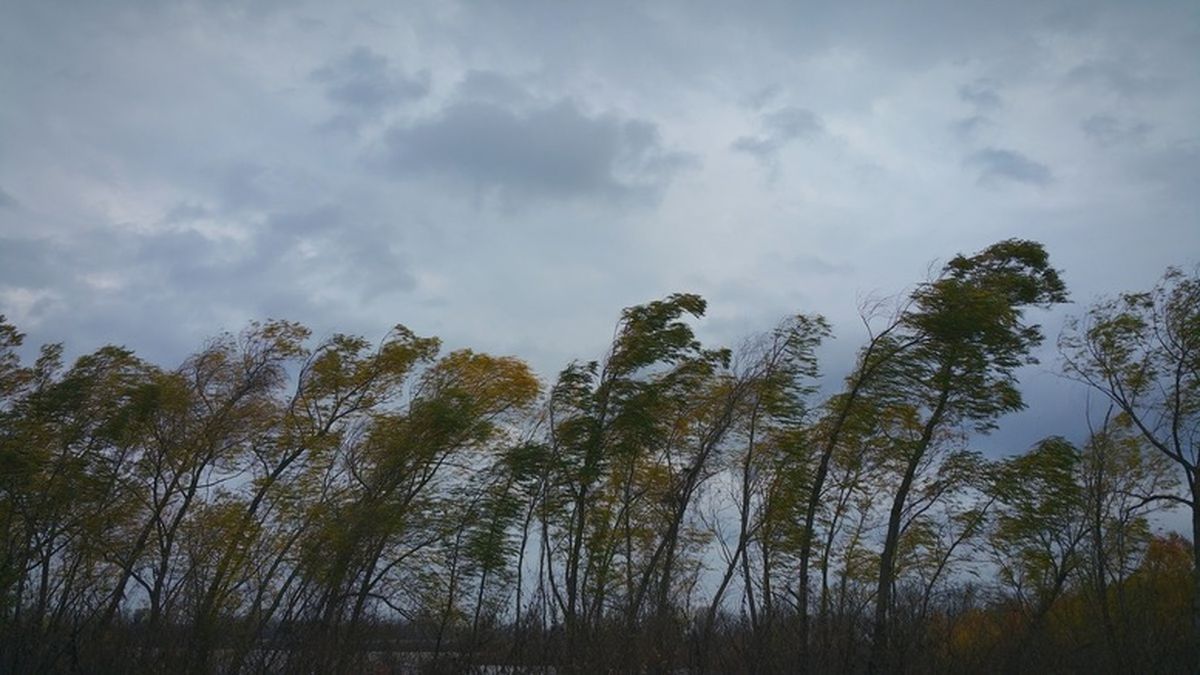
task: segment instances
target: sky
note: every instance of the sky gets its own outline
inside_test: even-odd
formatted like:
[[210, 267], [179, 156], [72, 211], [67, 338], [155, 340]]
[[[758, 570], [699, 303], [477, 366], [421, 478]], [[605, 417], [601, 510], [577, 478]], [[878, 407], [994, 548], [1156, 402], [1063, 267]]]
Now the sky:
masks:
[[1087, 391], [1058, 377], [1054, 343], [1064, 320], [1104, 294], [1149, 288], [1168, 266], [1200, 264], [1200, 8], [1196, 2], [634, 2], [76, 2], [0, 0], [0, 311], [36, 344], [65, 341], [69, 355], [119, 343], [162, 365], [175, 365], [215, 333], [269, 317], [301, 321], [320, 337], [343, 331], [379, 339], [397, 322], [456, 347], [521, 356], [548, 380], [571, 360], [600, 358], [622, 308], [685, 290], [707, 298], [710, 311], [696, 328], [707, 344], [733, 346], [795, 312], [825, 314], [837, 336], [822, 352], [832, 388], [865, 335], [857, 313], [865, 300], [908, 291], [950, 258], [1014, 236], [1044, 242], [1076, 304], [1036, 316], [1049, 334], [1039, 365], [1022, 371], [1029, 408], [977, 443], [993, 455], [1022, 450], [1044, 435], [1082, 430]]

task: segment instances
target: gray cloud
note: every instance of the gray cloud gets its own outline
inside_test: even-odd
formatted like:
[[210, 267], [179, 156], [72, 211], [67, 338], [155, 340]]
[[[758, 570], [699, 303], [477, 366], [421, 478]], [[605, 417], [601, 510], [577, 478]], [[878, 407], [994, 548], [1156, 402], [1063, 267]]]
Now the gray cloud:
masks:
[[663, 147], [657, 127], [649, 121], [610, 114], [588, 115], [569, 99], [520, 111], [488, 101], [459, 101], [453, 102], [433, 116], [406, 126], [396, 126], [387, 132], [376, 160], [395, 176], [438, 176], [463, 182], [479, 190], [498, 189], [512, 196], [587, 197], [652, 196], [680, 169], [688, 165], [691, 158]]
[[13, 196], [0, 187], [0, 208], [15, 208], [19, 203]]
[[992, 116], [1003, 108], [1003, 102], [996, 90], [999, 84], [991, 78], [979, 78], [969, 83], [960, 85], [957, 91], [959, 99], [968, 104], [975, 110], [975, 114], [957, 120], [950, 125], [954, 134], [963, 140], [972, 140], [986, 129], [997, 125]]
[[788, 106], [763, 115], [760, 122], [762, 129], [759, 135], [738, 137], [731, 146], [734, 150], [749, 154], [768, 165], [773, 165], [780, 151], [787, 145], [795, 140], [813, 137], [823, 131], [823, 125], [819, 117], [811, 111], [800, 107]]
[[353, 309], [363, 304], [413, 292], [418, 287], [406, 254], [396, 246], [397, 236], [385, 223], [362, 222], [336, 207], [273, 212], [238, 238], [208, 236], [194, 227], [202, 222], [237, 222], [237, 214], [183, 203], [168, 210], [167, 226], [147, 231], [106, 229], [81, 232], [68, 239], [0, 236], [0, 311], [59, 337], [80, 331], [109, 337], [140, 335], [152, 358], [196, 348], [198, 338], [221, 329], [237, 329], [246, 319], [272, 317], [298, 319], [346, 328], [357, 324]]
[[329, 129], [355, 129], [363, 121], [375, 118], [393, 106], [421, 99], [430, 92], [430, 75], [426, 70], [409, 77], [391, 66], [388, 58], [366, 47], [360, 46], [344, 56], [333, 60], [312, 72], [309, 79], [322, 85], [326, 97], [342, 111], [324, 124]]
[[1138, 144], [1144, 142], [1152, 128], [1149, 124], [1139, 121], [1124, 121], [1109, 115], [1097, 114], [1088, 117], [1080, 123], [1080, 127], [1086, 135], [1098, 144], [1105, 147], [1126, 143]]
[[970, 83], [960, 86], [958, 90], [959, 98], [980, 110], [994, 110], [1002, 107], [1002, 100], [996, 90], [996, 82], [989, 79], [980, 79]]
[[47, 284], [54, 275], [54, 261], [50, 255], [50, 247], [47, 241], [23, 237], [0, 237], [0, 285], [41, 287]]
[[[847, 364], [857, 343], [856, 300], [866, 292], [890, 293], [917, 279], [928, 261], [1015, 235], [1043, 240], [1079, 299], [1148, 285], [1166, 264], [1194, 264], [1199, 166], [1194, 119], [1200, 101], [1199, 16], [1188, 3], [1049, 0], [987, 5], [940, 0], [815, 5], [784, 0], [753, 2], [570, 3], [530, 0], [518, 13], [502, 3], [355, 2], [188, 3], [113, 0], [70, 8], [56, 2], [9, 3], [0, 26], [0, 90], [22, 93], [0, 113], [0, 183], [21, 201], [0, 209], [0, 312], [32, 318], [30, 341], [63, 339], [82, 347], [122, 340], [150, 358], [172, 363], [214, 331], [272, 315], [376, 337], [398, 320], [459, 346], [518, 353], [551, 375], [569, 358], [601, 354], [619, 308], [681, 289], [703, 292], [729, 341], [771, 325], [780, 314], [818, 310], [834, 320]], [[805, 155], [784, 182], [746, 171], [746, 157], [772, 172], [803, 143]], [[1054, 190], [972, 190], [973, 181], [996, 187], [1054, 186]], [[1059, 424], [1029, 434], [1065, 433]]]
[[752, 93], [745, 98], [745, 105], [750, 108], [757, 111], [761, 110], [779, 98], [783, 92], [783, 88], [778, 84], [770, 84]]
[[162, 220], [166, 224], [175, 224], [193, 221], [213, 215], [213, 212], [208, 208], [202, 205], [193, 203], [179, 203], [169, 209]]
[[[258, 159], [241, 159], [222, 166], [213, 167], [205, 170], [215, 183], [214, 195], [218, 197], [223, 211], [236, 211], [240, 209], [259, 207], [271, 203], [275, 182], [272, 170]], [[176, 205], [173, 209], [186, 209], [187, 205]]]
[[971, 154], [965, 160], [966, 165], [976, 168], [979, 172], [979, 182], [983, 184], [993, 184], [1004, 181], [1009, 181], [1045, 187], [1053, 181], [1052, 171], [1045, 165], [1033, 160], [1018, 152], [1004, 149], [988, 148]]
[[532, 103], [532, 97], [529, 92], [513, 80], [495, 71], [489, 70], [472, 69], [465, 73], [457, 88], [458, 97], [462, 100], [490, 103], [501, 106], [523, 106]]
[[1087, 61], [1071, 69], [1063, 79], [1067, 85], [1088, 85], [1105, 87], [1123, 96], [1130, 97], [1137, 97], [1145, 94], [1161, 92], [1171, 86], [1168, 79], [1158, 75], [1148, 75], [1140, 73], [1132, 64], [1124, 61], [1104, 59]]
[[[1188, 233], [1195, 234], [1195, 214], [1200, 211], [1200, 192], [1195, 188], [1200, 182], [1200, 140], [1177, 142], [1141, 155], [1134, 162], [1134, 180], [1145, 180], [1160, 193], [1153, 195], [1159, 211], [1167, 213], [1177, 212], [1186, 215], [1184, 219], [1173, 224], [1164, 223], [1159, 227], [1175, 229], [1185, 239]], [[1176, 264], [1188, 265], [1197, 263], [1193, 254], [1193, 260], [1183, 259]], [[1165, 238], [1169, 242], [1175, 239]]]
[[951, 129], [955, 135], [965, 140], [973, 138], [986, 129], [994, 126], [995, 122], [986, 115], [977, 114], [954, 121], [951, 125]]
[[416, 284], [404, 258], [392, 245], [395, 236], [382, 227], [360, 222], [336, 206], [323, 205], [310, 209], [277, 211], [268, 215], [263, 224], [253, 229], [246, 240], [215, 239], [188, 228], [135, 237], [133, 260], [144, 267], [145, 275], [167, 287], [179, 289], [228, 288], [231, 296], [244, 291], [252, 298], [275, 298], [273, 313], [291, 306], [295, 315], [310, 315], [322, 305], [317, 299], [322, 289], [338, 289], [343, 293], [371, 297], [387, 292], [412, 292]]

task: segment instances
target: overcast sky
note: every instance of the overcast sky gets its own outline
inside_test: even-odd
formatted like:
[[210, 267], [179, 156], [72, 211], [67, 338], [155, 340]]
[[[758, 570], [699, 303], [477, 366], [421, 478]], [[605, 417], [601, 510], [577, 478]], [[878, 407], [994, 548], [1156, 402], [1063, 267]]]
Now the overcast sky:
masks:
[[[268, 317], [304, 321], [320, 336], [341, 330], [379, 339], [395, 322], [458, 346], [519, 355], [549, 378], [571, 359], [600, 357], [621, 308], [678, 291], [700, 292], [711, 304], [699, 331], [708, 342], [731, 345], [792, 312], [821, 312], [836, 324], [825, 370], [838, 376], [863, 335], [855, 313], [865, 296], [900, 292], [927, 276], [931, 264], [1012, 236], [1043, 241], [1078, 302], [1151, 285], [1167, 266], [1200, 263], [1200, 4], [1194, 2], [800, 3], [606, 2], [69, 2], [0, 0], [0, 310], [36, 343], [64, 340], [73, 355], [115, 342], [167, 366], [176, 363], [208, 336]], [[1024, 374], [1032, 409], [1004, 422], [1001, 435], [981, 443], [991, 451], [1019, 450], [1043, 435], [1080, 429], [1084, 392], [1057, 380], [1052, 344], [1064, 316], [1080, 305], [1043, 317], [1050, 335], [1043, 365]]]

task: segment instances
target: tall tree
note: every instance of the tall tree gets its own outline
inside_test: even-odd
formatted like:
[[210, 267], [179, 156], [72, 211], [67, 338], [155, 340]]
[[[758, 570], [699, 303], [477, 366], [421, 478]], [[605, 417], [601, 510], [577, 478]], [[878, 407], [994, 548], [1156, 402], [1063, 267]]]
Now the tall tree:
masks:
[[893, 452], [900, 458], [904, 470], [892, 500], [880, 561], [869, 671], [888, 670], [889, 612], [891, 608], [897, 551], [910, 493], [927, 453], [939, 442], [948, 429], [969, 424], [981, 432], [993, 428], [997, 417], [1025, 406], [1014, 376], [1018, 367], [1035, 361], [1029, 353], [1044, 340], [1039, 325], [1026, 323], [1024, 314], [1026, 307], [1046, 307], [1066, 300], [1065, 287], [1040, 243], [1006, 239], [972, 256], [956, 256], [945, 265], [940, 277], [917, 288], [912, 295], [912, 303], [899, 319], [899, 330], [888, 339], [913, 345], [887, 361], [882, 376], [873, 381], [869, 394], [877, 401], [893, 401], [912, 410], [910, 432], [897, 437]]
[[1125, 586], [1151, 539], [1151, 531], [1148, 514], [1177, 504], [1159, 499], [1158, 495], [1175, 493], [1179, 486], [1178, 474], [1169, 458], [1150, 447], [1140, 433], [1121, 420], [1106, 414], [1102, 427], [1092, 432], [1082, 450], [1080, 466], [1087, 516], [1088, 553], [1086, 570], [1095, 605], [1099, 610], [1104, 642], [1107, 646], [1109, 660], [1122, 672], [1131, 661], [1129, 655], [1137, 652], [1142, 646], [1129, 643], [1124, 637], [1129, 631]]
[[724, 375], [729, 351], [704, 349], [683, 317], [704, 315], [705, 300], [693, 294], [674, 294], [663, 300], [624, 309], [604, 363], [573, 363], [560, 374], [549, 401], [549, 447], [555, 460], [545, 502], [547, 509], [542, 533], [548, 555], [561, 559], [561, 576], [549, 565], [547, 580], [571, 641], [580, 642], [604, 612], [614, 586], [622, 585], [625, 624], [632, 636], [654, 590], [655, 610], [660, 613], [674, 575], [684, 518], [699, 483], [710, 475], [709, 459], [729, 427], [742, 389]]
[[1175, 463], [1184, 478], [1186, 495], [1167, 493], [1148, 496], [1185, 505], [1191, 509], [1193, 560], [1192, 622], [1193, 670], [1200, 670], [1200, 487], [1200, 270], [1190, 274], [1171, 268], [1150, 292], [1128, 293], [1094, 304], [1083, 317], [1074, 321], [1060, 341], [1066, 372], [1100, 392], [1117, 407], [1126, 422], [1138, 431], [1151, 446]]
[[1018, 648], [1012, 652], [1012, 667], [1017, 668], [1031, 642], [1038, 634], [1055, 601], [1063, 594], [1069, 579], [1086, 561], [1085, 540], [1089, 530], [1085, 489], [1081, 481], [1081, 451], [1060, 436], [1042, 440], [1030, 451], [1006, 462], [997, 470], [993, 490], [1001, 505], [992, 536], [992, 543], [1002, 582], [1010, 587], [1027, 620]]
[[[737, 431], [740, 450], [730, 454], [731, 470], [738, 478], [736, 504], [738, 523], [736, 544], [726, 557], [726, 566], [706, 612], [700, 638], [702, 656], [706, 652], [716, 616], [727, 590], [740, 566], [753, 628], [758, 630], [758, 614], [748, 558], [751, 546], [759, 535], [765, 518], [770, 514], [793, 517], [795, 509], [766, 509], [768, 486], [775, 482], [776, 469], [789, 465], [801, 472], [807, 470], [806, 463], [796, 450], [805, 443], [794, 440], [803, 431], [810, 405], [807, 399], [815, 390], [814, 382], [819, 373], [815, 350], [829, 334], [828, 323], [820, 315], [797, 315], [781, 322], [773, 331], [748, 341], [739, 354], [739, 376], [748, 387]], [[798, 502], [803, 481], [784, 481], [776, 484], [790, 492], [792, 504]]]

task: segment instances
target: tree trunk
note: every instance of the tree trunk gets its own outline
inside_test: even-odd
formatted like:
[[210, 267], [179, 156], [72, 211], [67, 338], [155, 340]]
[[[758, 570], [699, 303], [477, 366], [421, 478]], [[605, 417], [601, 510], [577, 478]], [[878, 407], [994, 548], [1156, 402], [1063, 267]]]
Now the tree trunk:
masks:
[[938, 377], [941, 387], [938, 399], [922, 431], [922, 435], [909, 455], [906, 470], [893, 501], [889, 519], [884, 548], [881, 556], [872, 635], [872, 643], [867, 668], [868, 673], [888, 672], [889, 630], [888, 622], [895, 572], [894, 568], [902, 517], [908, 494], [911, 489], [919, 463], [931, 444], [935, 431], [940, 424], [949, 399], [950, 389], [949, 380], [951, 369], [948, 361], [941, 369]]
[[1193, 469], [1191, 490], [1192, 502], [1192, 514], [1193, 576], [1191, 629], [1192, 639], [1192, 666], [1193, 672], [1200, 673], [1200, 470]]

